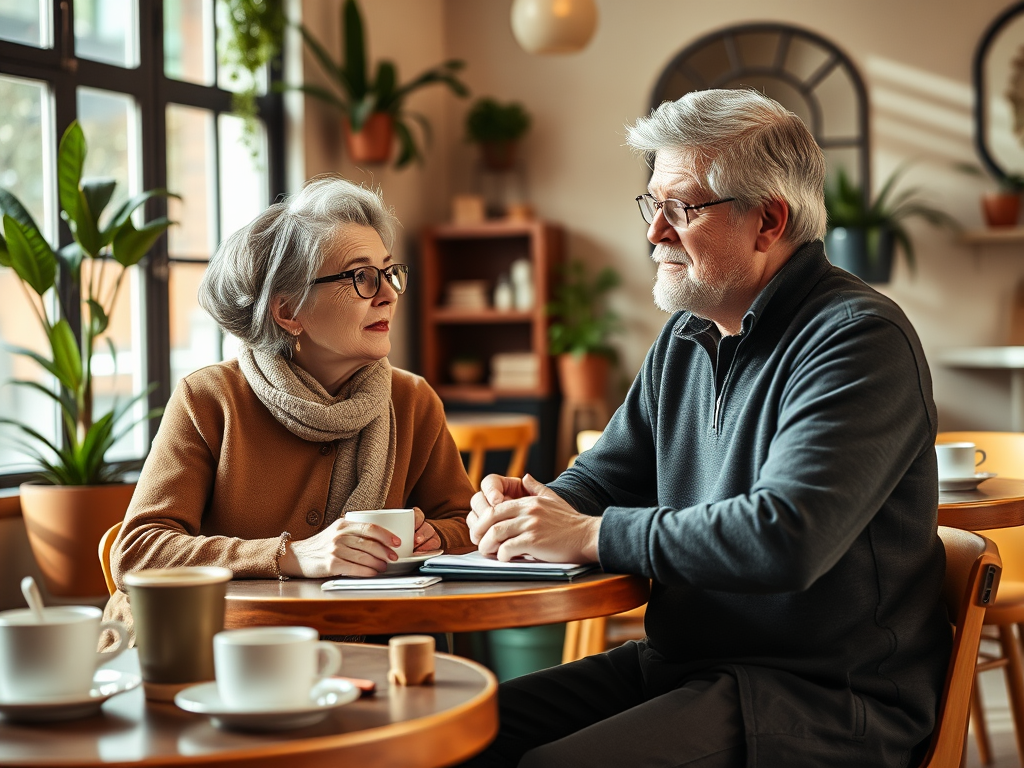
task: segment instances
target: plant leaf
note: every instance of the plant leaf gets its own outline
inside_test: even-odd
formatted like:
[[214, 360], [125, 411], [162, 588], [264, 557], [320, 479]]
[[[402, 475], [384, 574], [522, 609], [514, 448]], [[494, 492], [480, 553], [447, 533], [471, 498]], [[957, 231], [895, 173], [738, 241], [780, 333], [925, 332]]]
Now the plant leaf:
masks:
[[342, 68], [337, 65], [326, 50], [304, 25], [299, 23], [298, 27], [303, 39], [324, 71], [336, 82], [340, 85], [347, 95], [351, 96], [348, 80]]
[[78, 207], [80, 201], [79, 190], [82, 172], [87, 149], [83, 131], [77, 120], [69, 125], [62, 137], [58, 151], [58, 182], [59, 198], [61, 206], [71, 220], [77, 222], [79, 215]]
[[78, 284], [80, 280], [80, 273], [81, 265], [84, 255], [80, 245], [76, 242], [71, 242], [60, 249], [56, 255], [62, 261], [69, 273], [71, 279], [74, 284]]
[[130, 219], [118, 230], [113, 240], [113, 255], [116, 261], [126, 268], [137, 264], [152, 247], [163, 232], [173, 223], [164, 217], [147, 223], [142, 229], [136, 229]]
[[73, 392], [77, 392], [82, 383], [83, 369], [81, 356], [78, 346], [78, 342], [70, 325], [66, 319], [62, 318], [49, 330], [49, 339], [53, 353], [54, 374], [63, 385]]
[[79, 189], [78, 194], [79, 198], [77, 212], [77, 216], [73, 218], [69, 215], [63, 217], [68, 223], [73, 235], [84, 253], [92, 257], [97, 256], [103, 247], [100, 233], [98, 227], [98, 216], [93, 213], [83, 189]]
[[123, 203], [114, 214], [103, 233], [104, 244], [109, 244], [123, 225], [128, 221], [135, 210], [150, 199], [159, 196], [180, 199], [180, 195], [168, 191], [162, 188], [158, 188], [139, 193]]
[[93, 299], [88, 299], [87, 304], [89, 308], [89, 323], [90, 335], [95, 338], [102, 334], [107, 329], [109, 322], [109, 318], [101, 305]]
[[110, 178], [84, 179], [81, 184], [81, 189], [96, 220], [98, 220], [113, 194], [116, 184], [116, 180]]
[[313, 85], [294, 86], [294, 90], [298, 90], [323, 101], [336, 107], [343, 112], [347, 112], [349, 108], [348, 103], [329, 91], [321, 87]]
[[394, 63], [386, 60], [378, 63], [377, 73], [373, 87], [373, 91], [376, 93], [380, 110], [387, 111], [391, 106], [396, 94], [397, 76], [397, 71]]
[[346, 0], [343, 10], [342, 19], [342, 39], [344, 43], [344, 69], [349, 84], [350, 94], [354, 102], [362, 99], [367, 92], [365, 41], [362, 21], [358, 6], [354, 0]]
[[10, 264], [20, 278], [41, 296], [54, 286], [57, 266], [56, 256], [37, 230], [27, 230], [24, 226], [6, 213], [3, 218]]
[[421, 156], [416, 145], [414, 138], [409, 130], [408, 126], [402, 121], [395, 121], [395, 131], [400, 143], [400, 152], [395, 164], [395, 169], [401, 169], [413, 161], [417, 161], [421, 160]]
[[24, 227], [39, 232], [39, 228], [29, 213], [24, 207], [15, 195], [6, 189], [0, 187], [0, 214], [10, 215]]

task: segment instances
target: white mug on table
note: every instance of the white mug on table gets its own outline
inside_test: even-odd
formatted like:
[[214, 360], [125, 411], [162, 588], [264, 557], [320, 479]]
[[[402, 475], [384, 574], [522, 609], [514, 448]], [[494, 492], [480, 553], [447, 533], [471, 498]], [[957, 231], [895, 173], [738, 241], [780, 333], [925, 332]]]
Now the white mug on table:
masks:
[[354, 522], [375, 524], [389, 531], [401, 540], [401, 544], [393, 548], [400, 558], [407, 558], [413, 554], [415, 529], [415, 513], [413, 509], [390, 509], [345, 512], [345, 519]]
[[[938, 464], [938, 476], [940, 480], [955, 479], [962, 479], [974, 477], [977, 466], [981, 465], [987, 458], [984, 450], [977, 448], [975, 444], [970, 442], [936, 443], [935, 448]], [[976, 458], [980, 453], [980, 459]]]

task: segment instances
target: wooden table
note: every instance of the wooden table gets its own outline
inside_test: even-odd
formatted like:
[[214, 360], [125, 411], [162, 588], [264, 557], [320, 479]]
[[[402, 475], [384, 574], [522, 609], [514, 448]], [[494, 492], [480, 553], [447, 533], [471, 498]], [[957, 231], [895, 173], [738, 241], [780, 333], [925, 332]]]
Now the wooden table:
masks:
[[302, 625], [315, 627], [321, 634], [362, 635], [426, 632], [465, 632], [546, 624], [614, 614], [640, 606], [649, 599], [650, 580], [636, 576], [596, 573], [580, 577], [573, 581], [444, 581], [422, 591], [394, 591], [322, 592], [320, 580], [235, 580], [228, 584], [225, 626], [231, 628], [260, 625]]
[[[496, 679], [489, 671], [471, 661], [442, 654], [436, 655], [436, 686], [390, 687], [387, 681], [387, 649], [379, 645], [343, 645], [344, 673], [376, 681], [377, 693], [336, 709], [320, 724], [294, 730], [268, 733], [246, 733], [221, 730], [213, 726], [207, 717], [185, 712], [170, 704], [147, 702], [140, 687], [105, 701], [100, 715], [57, 723], [16, 724], [0, 720], [0, 765], [9, 766], [144, 766], [251, 766], [271, 768], [337, 768], [341, 766], [431, 768], [461, 762], [483, 749], [497, 733]], [[133, 649], [111, 662], [110, 667], [138, 673], [137, 652]]]
[[975, 491], [939, 491], [938, 525], [971, 530], [984, 530], [1024, 525], [1024, 480], [997, 477], [983, 482]]

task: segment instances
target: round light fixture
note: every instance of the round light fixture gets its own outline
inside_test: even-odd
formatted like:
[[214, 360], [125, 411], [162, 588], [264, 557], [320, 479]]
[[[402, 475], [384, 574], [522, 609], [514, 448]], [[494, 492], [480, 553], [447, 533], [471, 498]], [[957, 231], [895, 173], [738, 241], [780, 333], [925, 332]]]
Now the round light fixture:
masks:
[[514, 0], [511, 9], [511, 23], [514, 36], [522, 48], [529, 53], [540, 54], [569, 53], [581, 50], [588, 44], [596, 29], [598, 13], [594, 0]]

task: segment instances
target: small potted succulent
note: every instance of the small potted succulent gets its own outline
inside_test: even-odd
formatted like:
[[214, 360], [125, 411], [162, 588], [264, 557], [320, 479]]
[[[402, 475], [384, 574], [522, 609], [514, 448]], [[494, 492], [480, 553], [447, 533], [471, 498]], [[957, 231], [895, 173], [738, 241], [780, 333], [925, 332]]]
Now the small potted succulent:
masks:
[[480, 145], [483, 163], [488, 169], [496, 171], [506, 171], [512, 168], [515, 162], [518, 144], [529, 129], [531, 120], [529, 115], [521, 104], [514, 102], [502, 105], [491, 97], [478, 98], [466, 115], [466, 140]]

